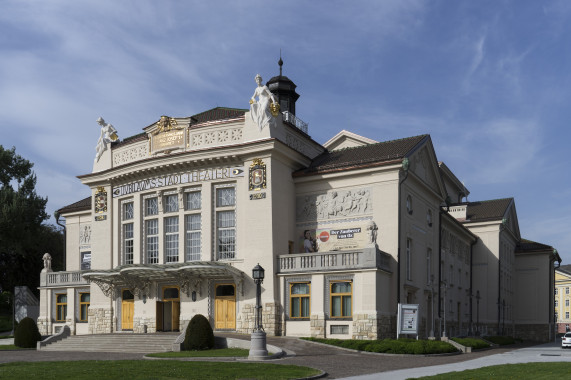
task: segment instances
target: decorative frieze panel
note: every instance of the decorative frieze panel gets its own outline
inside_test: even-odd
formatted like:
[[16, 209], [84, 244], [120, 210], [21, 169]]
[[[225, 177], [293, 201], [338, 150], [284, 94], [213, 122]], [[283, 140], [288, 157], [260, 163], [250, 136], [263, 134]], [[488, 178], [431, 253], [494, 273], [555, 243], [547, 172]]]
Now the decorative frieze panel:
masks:
[[242, 128], [228, 128], [223, 130], [210, 131], [199, 133], [191, 133], [189, 141], [192, 148], [196, 148], [204, 146], [221, 145], [233, 143], [242, 141]]
[[316, 194], [299, 197], [296, 200], [296, 218], [297, 222], [301, 222], [333, 219], [371, 214], [373, 210], [372, 202], [369, 189], [352, 189], [354, 190], [336, 191], [331, 191], [325, 194]]
[[305, 146], [303, 142], [299, 139], [290, 134], [286, 134], [286, 145], [295, 150], [303, 154], [305, 154]]
[[148, 143], [144, 143], [133, 147], [120, 150], [116, 151], [113, 151], [113, 165], [116, 166], [123, 165], [132, 162], [144, 159], [149, 157]]

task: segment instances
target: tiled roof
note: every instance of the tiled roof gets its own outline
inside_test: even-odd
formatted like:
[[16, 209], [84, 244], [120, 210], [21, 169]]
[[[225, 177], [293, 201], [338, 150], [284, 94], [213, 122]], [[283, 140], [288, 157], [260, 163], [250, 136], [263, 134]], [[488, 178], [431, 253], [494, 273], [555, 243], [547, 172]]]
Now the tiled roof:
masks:
[[540, 243], [525, 239], [523, 239], [517, 244], [516, 249], [516, 253], [522, 253], [536, 251], [546, 251], [553, 252], [554, 248], [551, 246]]
[[386, 162], [390, 162], [404, 158], [412, 149], [429, 137], [429, 135], [422, 135], [412, 137], [355, 147], [347, 148], [330, 152], [328, 150], [315, 158], [307, 168], [298, 171], [294, 173], [294, 177], [302, 176], [327, 171], [352, 167], [359, 167]]
[[466, 219], [467, 222], [476, 222], [492, 220], [501, 220], [504, 216], [509, 205], [513, 202], [513, 198], [505, 198], [503, 199], [491, 200], [476, 202], [469, 202], [468, 204]]
[[235, 118], [243, 116], [248, 110], [244, 109], [229, 108], [221, 107], [216, 107], [216, 108], [191, 116], [199, 123], [216, 120], [219, 120]]
[[143, 132], [143, 133], [128, 137], [120, 141], [115, 144], [114, 142], [113, 146], [114, 148], [123, 145], [134, 143], [136, 142], [148, 140], [148, 138], [147, 133]]
[[90, 210], [92, 205], [91, 200], [92, 200], [91, 196], [71, 204], [63, 207], [57, 211], [61, 214], [69, 213], [74, 212]]
[[571, 264], [567, 264], [569, 265], [561, 265], [556, 269], [567, 274], [571, 275]]

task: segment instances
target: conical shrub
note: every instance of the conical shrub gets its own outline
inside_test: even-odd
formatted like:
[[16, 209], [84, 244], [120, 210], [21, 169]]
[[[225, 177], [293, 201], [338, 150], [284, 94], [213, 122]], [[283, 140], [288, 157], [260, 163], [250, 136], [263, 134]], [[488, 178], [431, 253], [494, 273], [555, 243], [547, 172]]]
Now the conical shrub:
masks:
[[201, 314], [197, 314], [190, 321], [186, 331], [185, 339], [183, 344], [184, 350], [206, 350], [214, 348], [214, 336], [212, 328], [207, 318]]
[[19, 347], [24, 348], [35, 348], [38, 342], [41, 338], [38, 328], [34, 320], [28, 317], [21, 319], [15, 331], [14, 336], [14, 344]]

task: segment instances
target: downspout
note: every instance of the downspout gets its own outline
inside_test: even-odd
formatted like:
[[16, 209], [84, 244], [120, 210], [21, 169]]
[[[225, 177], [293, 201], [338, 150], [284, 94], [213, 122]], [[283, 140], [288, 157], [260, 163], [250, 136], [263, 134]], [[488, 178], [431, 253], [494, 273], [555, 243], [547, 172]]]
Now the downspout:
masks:
[[401, 185], [406, 179], [408, 175], [409, 164], [409, 160], [406, 156], [402, 161], [402, 169], [404, 172], [404, 177], [399, 181], [398, 194], [398, 208], [397, 212], [398, 216], [397, 237], [398, 241], [397, 256], [397, 314], [398, 316], [398, 304], [400, 303], [401, 283], [401, 200], [402, 196]]
[[474, 246], [477, 242], [477, 237], [470, 245], [470, 312], [470, 328], [473, 332], [473, 282], [473, 248]]
[[[442, 251], [441, 247], [442, 241], [442, 214], [444, 211], [440, 205], [439, 208], [439, 229], [438, 252], [438, 313], [439, 319], [442, 318], [441, 309], [442, 309], [441, 300], [441, 289], [442, 275], [441, 271], [442, 267]], [[445, 199], [446, 208], [447, 208], [446, 212], [448, 212], [451, 203], [451, 199], [448, 195]]]
[[63, 228], [63, 263], [62, 270], [66, 271], [66, 226], [65, 224], [61, 224], [59, 220], [60, 217], [60, 213], [56, 210], [54, 213], [55, 221], [56, 219], [56, 224]]

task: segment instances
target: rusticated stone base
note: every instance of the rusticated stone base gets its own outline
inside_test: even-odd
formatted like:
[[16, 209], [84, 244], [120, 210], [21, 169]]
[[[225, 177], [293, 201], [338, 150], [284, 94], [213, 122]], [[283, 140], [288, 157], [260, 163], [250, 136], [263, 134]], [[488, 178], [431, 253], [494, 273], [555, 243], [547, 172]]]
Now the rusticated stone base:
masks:
[[38, 317], [37, 322], [38, 329], [41, 335], [44, 336], [51, 335], [51, 323], [48, 317]]
[[310, 333], [311, 337], [318, 338], [326, 338], [326, 325], [325, 318], [323, 314], [312, 314], [310, 317]]
[[396, 337], [396, 316], [380, 315], [373, 313], [368, 314], [355, 314], [353, 317], [353, 330], [352, 339], [369, 340], [392, 338]]
[[113, 333], [113, 317], [112, 319], [113, 312], [110, 308], [94, 308], [90, 307], [88, 313], [88, 332], [91, 334], [96, 334]]
[[514, 337], [522, 339], [535, 341], [540, 342], [546, 342], [551, 340], [553, 336], [553, 330], [550, 335], [550, 331], [554, 329], [553, 325], [547, 324], [516, 324], [515, 326]]
[[137, 317], [133, 317], [133, 332], [136, 333], [144, 333], [145, 331], [145, 324], [147, 327], [147, 333], [155, 333], [156, 331], [156, 323], [155, 319]]
[[[274, 336], [278, 336], [282, 334], [281, 306], [276, 303], [264, 303], [262, 311], [262, 325], [267, 335]], [[236, 332], [244, 334], [249, 334], [255, 329], [255, 304], [246, 304], [242, 306], [240, 314], [237, 318], [236, 325]]]

